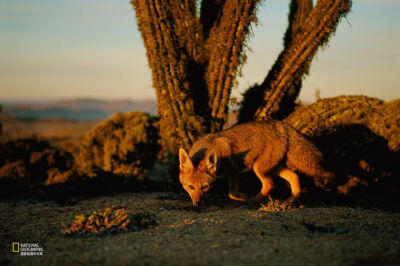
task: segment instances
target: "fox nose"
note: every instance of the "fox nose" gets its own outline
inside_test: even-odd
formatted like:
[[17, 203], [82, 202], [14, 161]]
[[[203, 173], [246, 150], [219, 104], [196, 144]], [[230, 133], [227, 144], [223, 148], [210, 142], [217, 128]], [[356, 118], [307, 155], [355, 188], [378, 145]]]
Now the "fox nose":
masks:
[[197, 201], [193, 201], [193, 205], [198, 207], [202, 206], [202, 200], [201, 199]]

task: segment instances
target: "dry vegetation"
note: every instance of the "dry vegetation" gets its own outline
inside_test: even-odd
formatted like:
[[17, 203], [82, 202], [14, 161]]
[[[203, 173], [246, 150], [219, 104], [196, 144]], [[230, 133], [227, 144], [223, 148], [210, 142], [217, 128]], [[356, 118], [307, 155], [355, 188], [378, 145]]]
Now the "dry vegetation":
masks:
[[[160, 149], [158, 142], [158, 130], [157, 119], [146, 114], [137, 112], [118, 114], [89, 130], [84, 134], [80, 132], [81, 136], [78, 136], [80, 128], [84, 127], [78, 123], [77, 130], [70, 129], [74, 132], [69, 138], [65, 138], [61, 144], [55, 139], [44, 140], [46, 129], [51, 128], [50, 122], [46, 121], [47, 127], [38, 132], [42, 139], [32, 138], [19, 138], [19, 136], [30, 136], [30, 132], [36, 129], [31, 127], [34, 121], [25, 122], [17, 121], [21, 128], [31, 128], [27, 133], [22, 130], [17, 133], [15, 138], [9, 137], [8, 141], [0, 142], [0, 172], [1, 194], [9, 195], [16, 194], [36, 193], [54, 185], [63, 183], [69, 188], [64, 190], [64, 194], [68, 191], [78, 191], [86, 194], [96, 189], [107, 190], [119, 185], [123, 186], [129, 184], [133, 186], [137, 185], [136, 181], [143, 181], [156, 159]], [[17, 119], [7, 119], [4, 128], [14, 128], [10, 124]], [[54, 121], [54, 127], [58, 128], [60, 121]], [[97, 180], [91, 183], [86, 180], [95, 178]], [[38, 127], [44, 121], [37, 121]], [[89, 187], [91, 191], [85, 191]]]
[[146, 114], [138, 112], [132, 112], [123, 114], [117, 114], [108, 120], [86, 132], [84, 136], [75, 162], [79, 171], [90, 177], [94, 177], [102, 172], [111, 173], [115, 175], [143, 179], [155, 161], [160, 148], [158, 141], [158, 128], [157, 119]]
[[152, 216], [148, 214], [134, 214], [130, 211], [124, 208], [106, 207], [104, 211], [95, 211], [90, 215], [81, 214], [76, 216], [73, 222], [69, 225], [63, 224], [62, 234], [73, 236], [87, 236], [111, 234], [122, 232], [128, 232], [137, 231], [143, 228], [147, 228], [148, 226], [156, 224]]
[[274, 212], [289, 211], [298, 208], [305, 208], [303, 207], [305, 206], [301, 205], [296, 206], [296, 204], [294, 204], [296, 200], [295, 198], [291, 197], [287, 200], [281, 201], [277, 199], [272, 199], [270, 196], [269, 199], [267, 203], [265, 204], [261, 204], [261, 207], [257, 210], [259, 211]]
[[19, 139], [17, 140], [0, 143], [0, 150], [2, 151], [0, 155], [0, 179], [2, 190], [7, 191], [12, 186], [17, 186], [21, 185], [28, 188], [43, 185], [48, 185], [56, 183], [62, 183], [68, 180], [72, 175], [73, 156], [69, 153], [63, 150], [51, 146], [48, 141], [41, 141], [34, 139]]

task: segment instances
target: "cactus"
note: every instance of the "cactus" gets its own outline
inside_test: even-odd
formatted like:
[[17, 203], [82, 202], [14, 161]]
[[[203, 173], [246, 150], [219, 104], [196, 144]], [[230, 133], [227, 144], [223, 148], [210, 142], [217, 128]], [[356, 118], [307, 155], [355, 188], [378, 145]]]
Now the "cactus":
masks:
[[229, 95], [235, 79], [238, 68], [244, 61], [243, 48], [250, 24], [255, 18], [254, 14], [256, 5], [259, 1], [251, 0], [203, 1], [201, 8], [201, 18], [197, 16], [196, 1], [192, 0], [185, 1], [131, 0], [136, 13], [137, 23], [147, 50], [147, 56], [153, 76], [153, 82], [158, 100], [158, 108], [160, 116], [160, 133], [164, 145], [171, 153], [175, 153], [178, 147], [188, 148], [197, 137], [210, 131], [215, 131], [221, 129], [227, 117]]
[[202, 78], [194, 70], [202, 61], [203, 48], [202, 29], [195, 15], [195, 1], [172, 1], [144, 0], [146, 1], [133, 0], [132, 3], [136, 12], [137, 21], [147, 52], [148, 61], [153, 75], [153, 85], [156, 90], [158, 101], [158, 108], [161, 119], [160, 124], [160, 133], [168, 150], [173, 150], [180, 146], [188, 147], [198, 134], [204, 133], [203, 126], [204, 119], [200, 114], [205, 114], [208, 110], [195, 110], [194, 95], [197, 101], [205, 101], [204, 107], [207, 101], [200, 93], [202, 84], [193, 82]]
[[337, 24], [343, 16], [349, 12], [351, 5], [351, 1], [345, 0], [326, 1], [322, 0], [318, 1], [316, 6], [311, 10], [311, 1], [305, 0], [293, 0], [291, 6], [291, 11], [289, 14], [289, 26], [285, 36], [285, 47], [261, 84], [256, 84], [245, 93], [244, 98], [239, 116], [239, 122], [243, 122], [255, 119], [261, 120], [268, 116], [272, 116], [278, 118], [283, 118], [293, 111], [295, 106], [294, 102], [298, 95], [301, 88], [301, 81], [304, 75], [308, 74], [309, 66], [312, 59], [315, 55], [319, 48], [327, 44], [330, 37], [335, 32]]
[[229, 97], [237, 75], [240, 66], [244, 63], [246, 58], [243, 52], [245, 44], [246, 37], [249, 32], [250, 23], [256, 20], [255, 12], [257, 1], [242, 0], [240, 1], [226, 1], [223, 7], [221, 17], [218, 23], [211, 30], [206, 43], [206, 47], [208, 55], [208, 63], [205, 74], [209, 97], [209, 105], [211, 109], [211, 113], [212, 123], [211, 132], [220, 130], [227, 118]]
[[[200, 135], [221, 130], [227, 119], [230, 94], [243, 65], [246, 60], [245, 49], [252, 23], [256, 23], [256, 12], [261, 0], [219, 0], [201, 1], [199, 16], [197, 11], [196, 0], [177, 1], [145, 0], [131, 0], [136, 13], [137, 23], [147, 50], [147, 56], [153, 76], [153, 83], [158, 100], [158, 108], [160, 116], [160, 134], [163, 146], [173, 154], [181, 147], [188, 148]], [[284, 117], [294, 109], [294, 102], [300, 91], [303, 76], [308, 73], [310, 63], [318, 48], [326, 44], [334, 31], [340, 19], [350, 10], [351, 0], [320, 0], [314, 8], [311, 0], [292, 0], [290, 6], [289, 25], [284, 38], [285, 47], [262, 84], [257, 85], [246, 92], [239, 118], [239, 122], [263, 118], [267, 116]]]

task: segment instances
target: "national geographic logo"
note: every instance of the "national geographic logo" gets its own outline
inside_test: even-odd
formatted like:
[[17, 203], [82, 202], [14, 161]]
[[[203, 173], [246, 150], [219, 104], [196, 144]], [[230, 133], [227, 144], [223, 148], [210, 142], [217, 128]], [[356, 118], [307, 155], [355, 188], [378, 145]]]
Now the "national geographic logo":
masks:
[[45, 249], [38, 244], [40, 243], [25, 243], [13, 242], [12, 245], [12, 252], [14, 253], [18, 253], [22, 256], [43, 256], [44, 250]]
[[18, 242], [13, 242], [12, 245], [12, 251], [13, 253], [17, 253], [20, 252], [20, 243]]

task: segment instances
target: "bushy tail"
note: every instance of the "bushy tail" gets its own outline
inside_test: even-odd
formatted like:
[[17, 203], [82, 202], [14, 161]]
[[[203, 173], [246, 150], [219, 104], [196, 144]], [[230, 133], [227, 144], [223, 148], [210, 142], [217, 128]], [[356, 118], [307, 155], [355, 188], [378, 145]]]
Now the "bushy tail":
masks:
[[321, 165], [323, 155], [312, 143], [307, 140], [294, 129], [290, 126], [286, 124], [286, 128], [288, 136], [288, 148], [286, 160], [286, 166], [290, 169], [304, 174], [310, 176], [314, 178], [317, 185], [323, 185], [319, 182], [325, 184], [333, 179], [336, 176], [332, 173], [324, 169]]

